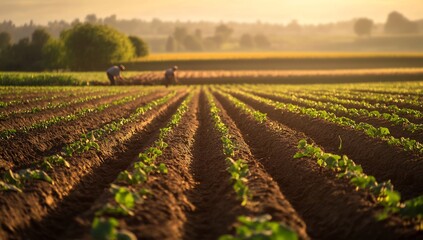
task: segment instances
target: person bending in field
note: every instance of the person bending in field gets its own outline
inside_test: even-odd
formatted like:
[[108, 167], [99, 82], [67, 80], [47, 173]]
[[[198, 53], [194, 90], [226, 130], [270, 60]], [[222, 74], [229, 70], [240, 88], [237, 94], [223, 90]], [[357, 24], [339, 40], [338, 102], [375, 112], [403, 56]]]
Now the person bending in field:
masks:
[[118, 79], [122, 81], [123, 81], [123, 77], [121, 75], [121, 71], [124, 71], [125, 69], [126, 68], [122, 65], [118, 65], [120, 66], [113, 66], [111, 67], [106, 71], [108, 79], [110, 80], [111, 85], [115, 85], [116, 84], [115, 80]]
[[170, 68], [165, 71], [164, 82], [165, 86], [168, 87], [168, 85], [172, 84], [176, 84], [177, 82], [176, 72], [178, 68], [179, 67], [175, 66], [171, 68]]

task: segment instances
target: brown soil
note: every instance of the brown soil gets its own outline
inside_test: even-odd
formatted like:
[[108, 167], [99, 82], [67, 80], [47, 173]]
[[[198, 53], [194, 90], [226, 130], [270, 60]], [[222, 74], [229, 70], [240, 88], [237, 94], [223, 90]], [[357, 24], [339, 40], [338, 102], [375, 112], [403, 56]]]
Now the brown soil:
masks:
[[[109, 183], [116, 178], [117, 174], [128, 166], [133, 158], [138, 152], [134, 150], [139, 146], [139, 141], [148, 140], [142, 136], [149, 133], [158, 127], [163, 120], [168, 118], [181, 102], [184, 93], [179, 93], [173, 100], [140, 118], [140, 120], [125, 126], [121, 130], [106, 137], [100, 144], [100, 152], [91, 151], [70, 159], [71, 169], [58, 167], [51, 175], [55, 182], [55, 186], [37, 180], [30, 186], [24, 189], [24, 193], [0, 192], [0, 199], [1, 212], [0, 219], [2, 223], [0, 237], [7, 237], [11, 239], [53, 239], [74, 221], [71, 217], [90, 207], [92, 203]], [[58, 224], [57, 217], [63, 221]]]
[[[127, 96], [136, 95], [135, 93], [123, 93], [118, 95], [106, 96], [101, 98], [95, 99], [80, 103], [73, 104], [64, 108], [49, 109], [35, 113], [31, 113], [17, 114], [7, 118], [8, 119], [0, 119], [0, 131], [3, 131], [7, 129], [18, 129], [30, 126], [35, 123], [47, 120], [53, 117], [57, 117], [66, 116], [70, 114], [81, 110], [85, 108], [90, 108], [98, 106], [105, 103], [110, 103], [116, 100], [123, 98]], [[65, 100], [63, 101], [71, 101], [79, 98], [74, 97], [73, 99]]]
[[0, 140], [0, 146], [1, 150], [0, 157], [0, 169], [20, 168], [41, 160], [43, 156], [47, 156], [55, 153], [61, 150], [63, 146], [80, 138], [81, 134], [90, 130], [98, 128], [121, 117], [129, 116], [135, 109], [141, 105], [165, 95], [167, 91], [159, 91], [123, 105], [112, 106], [99, 113], [92, 113], [82, 118], [75, 121], [66, 122], [62, 122], [51, 126], [47, 129], [38, 129], [25, 134], [19, 134], [10, 139]]
[[[234, 95], [261, 112], [267, 113], [270, 118], [279, 122], [297, 131], [302, 132], [311, 138], [317, 143], [322, 146], [329, 152], [341, 154], [345, 154], [363, 167], [367, 174], [375, 176], [380, 181], [384, 181], [391, 180], [397, 190], [401, 192], [403, 199], [409, 199], [423, 194], [423, 166], [421, 163], [423, 157], [410, 152], [405, 151], [398, 147], [392, 146], [381, 140], [369, 137], [362, 132], [347, 127], [343, 127], [320, 119], [313, 119], [307, 116], [274, 109], [274, 108], [239, 95]], [[339, 136], [342, 140], [342, 148], [339, 152]]]
[[268, 121], [262, 124], [257, 123], [251, 116], [243, 114], [220, 95], [216, 95], [242, 132], [244, 138], [251, 147], [252, 151], [279, 185], [284, 194], [303, 218], [307, 225], [309, 235], [314, 239], [411, 239], [417, 236], [414, 230], [404, 227], [398, 219], [392, 218], [387, 221], [381, 222], [376, 221], [374, 217], [380, 210], [366, 192], [357, 192], [348, 182], [338, 179], [333, 173], [320, 168], [314, 160], [306, 158], [294, 160], [293, 156], [297, 151], [296, 146], [300, 139], [306, 139], [305, 135], [276, 122]]
[[[257, 164], [249, 166], [252, 173], [250, 181], [255, 203], [243, 208], [237, 199], [229, 182], [229, 175], [225, 170], [226, 166], [221, 148], [219, 133], [215, 131], [208, 115], [208, 106], [202, 93], [200, 99], [200, 109], [198, 109], [198, 96], [194, 97], [194, 101], [191, 105], [190, 110], [179, 126], [175, 128], [168, 140], [170, 144], [161, 157], [156, 161], [166, 164], [169, 170], [167, 175], [154, 175], [148, 180], [147, 187], [154, 193], [145, 202], [136, 206], [134, 217], [122, 219], [120, 225], [131, 231], [137, 236], [143, 239], [214, 239], [223, 234], [230, 232], [238, 215], [254, 215], [268, 213], [273, 215], [275, 221], [284, 221], [300, 233], [302, 239], [308, 238], [305, 234], [305, 225], [298, 217], [290, 205], [282, 196], [276, 184], [259, 169]], [[94, 210], [97, 209], [111, 198], [107, 191], [88, 213], [84, 214], [79, 222], [88, 230]]]
[[[376, 127], [385, 127], [389, 129], [392, 136], [397, 137], [395, 138], [405, 137], [416, 140], [416, 141], [423, 142], [423, 131], [416, 131], [414, 134], [409, 131], [405, 130], [402, 126], [398, 125], [394, 125], [394, 124], [388, 121], [383, 119], [363, 116], [355, 117], [357, 116], [351, 116], [345, 113], [332, 111], [327, 111], [335, 113], [339, 117], [347, 117], [357, 122], [357, 123], [362, 122], [368, 123]], [[277, 101], [294, 104], [299, 106], [306, 107], [310, 107], [305, 104], [300, 103], [296, 101], [284, 99], [280, 97], [269, 94], [255, 93], [257, 95], [262, 97], [271, 99]], [[325, 110], [326, 109], [320, 108], [315, 109]]]
[[[36, 90], [19, 91], [19, 87], [18, 87], [14, 89], [10, 89], [8, 93], [0, 94], [0, 97], [1, 101], [5, 101], [6, 102], [16, 100], [28, 99], [30, 101], [35, 98], [44, 97], [49, 97], [56, 96], [60, 94], [61, 90], [52, 91], [46, 90], [48, 91], [42, 91], [36, 92]], [[72, 94], [86, 93], [83, 89], [79, 88], [71, 91], [71, 95]]]
[[[20, 103], [13, 104], [0, 109], [0, 113], [5, 113], [17, 110], [25, 109], [29, 109], [33, 107], [42, 106], [47, 104], [50, 102], [54, 103], [57, 102], [61, 102], [66, 101], [70, 99], [76, 99], [81, 97], [88, 96], [103, 94], [107, 93], [107, 90], [85, 91], [80, 90], [76, 91], [67, 92], [64, 94], [60, 92], [41, 93], [33, 94], [35, 93], [27, 94], [19, 94], [19, 98], [16, 98], [15, 100], [24, 100]], [[11, 99], [6, 100], [0, 97], [1, 101], [6, 101], [6, 102], [14, 100], [15, 99]], [[36, 99], [41, 98], [43, 99]]]
[[398, 94], [406, 97], [409, 96], [416, 96], [423, 97], [423, 95], [420, 93], [415, 93], [411, 92], [405, 93], [394, 93], [390, 91], [375, 90], [361, 89], [352, 89], [351, 91], [355, 92], [364, 93], [372, 93], [389, 94]]
[[236, 159], [243, 159], [248, 162], [249, 168], [251, 174], [248, 178], [248, 184], [253, 196], [252, 203], [247, 205], [246, 207], [250, 213], [249, 215], [256, 215], [266, 213], [271, 215], [273, 220], [275, 221], [284, 223], [292, 229], [296, 231], [301, 239], [308, 239], [305, 224], [302, 219], [283, 195], [276, 182], [264, 171], [264, 167], [258, 162], [252, 154], [248, 146], [245, 142], [239, 130], [232, 119], [228, 115], [225, 110], [217, 100], [216, 104], [221, 110], [222, 121], [228, 126], [230, 133], [233, 136], [236, 143], [237, 149]]
[[[152, 174], [146, 183], [132, 187], [138, 190], [145, 187], [153, 193], [134, 209], [135, 215], [131, 217], [119, 217], [120, 227], [132, 232], [140, 239], [215, 239], [224, 234], [235, 233], [236, 219], [239, 215], [256, 216], [270, 214], [273, 220], [287, 225], [298, 233], [300, 239], [423, 239], [423, 231], [417, 232], [410, 223], [393, 214], [383, 221], [376, 221], [375, 216], [382, 212], [373, 195], [363, 190], [356, 190], [347, 180], [337, 178], [333, 172], [320, 168], [314, 160], [309, 158], [293, 159], [299, 139], [306, 139], [321, 146], [328, 152], [347, 155], [363, 167], [363, 171], [381, 181], [390, 179], [405, 200], [423, 194], [423, 156], [403, 150], [350, 128], [339, 126], [322, 120], [278, 110], [238, 94], [232, 94], [256, 109], [268, 114], [268, 121], [262, 124], [233, 106], [231, 102], [218, 92], [213, 93], [222, 121], [227, 125], [237, 147], [235, 159], [244, 159], [249, 167], [248, 185], [253, 197], [246, 206], [242, 206], [233, 189], [222, 149], [221, 135], [215, 128], [209, 113], [209, 106], [204, 89], [186, 88], [177, 88], [177, 94], [168, 102], [151, 110], [135, 121], [99, 139], [100, 151], [93, 150], [67, 158], [71, 168], [58, 166], [48, 173], [55, 181], [54, 185], [41, 181], [33, 181], [25, 186], [23, 193], [0, 191], [0, 239], [90, 239], [90, 230], [95, 211], [114, 199], [108, 189], [121, 171], [133, 168], [133, 163], [138, 160], [138, 154], [150, 147], [187, 95], [187, 91], [196, 91], [187, 111], [180, 123], [167, 137], [168, 147], [156, 161], [168, 166], [169, 174]], [[120, 118], [129, 116], [136, 108], [165, 95], [172, 89], [159, 90], [132, 102], [108, 108], [98, 113], [92, 113], [77, 120], [55, 124], [46, 129], [37, 129], [25, 134], [19, 134], [7, 140], [0, 140], [0, 174], [7, 169], [17, 170], [35, 165], [45, 157], [60, 152], [64, 146], [80, 138], [82, 133], [101, 127]], [[363, 118], [367, 122], [381, 126], [387, 123]], [[400, 134], [399, 129], [392, 129], [393, 134]], [[137, 89], [127, 89], [133, 95]], [[339, 151], [339, 136], [343, 143]], [[55, 111], [45, 111], [53, 116]], [[72, 111], [67, 107], [62, 111]]]
[[[378, 108], [374, 109], [368, 108], [360, 105], [354, 104], [342, 104], [344, 107], [349, 108], [355, 108], [359, 109], [361, 108], [366, 109], [371, 111], [376, 110], [382, 113], [393, 113], [383, 108]], [[423, 124], [423, 119], [410, 115], [406, 114], [398, 114], [399, 116], [404, 117], [410, 120], [410, 122]], [[326, 102], [330, 102], [332, 101], [324, 99], [320, 99], [317, 101]], [[303, 97], [303, 98], [311, 100], [315, 100], [316, 99], [305, 97]]]

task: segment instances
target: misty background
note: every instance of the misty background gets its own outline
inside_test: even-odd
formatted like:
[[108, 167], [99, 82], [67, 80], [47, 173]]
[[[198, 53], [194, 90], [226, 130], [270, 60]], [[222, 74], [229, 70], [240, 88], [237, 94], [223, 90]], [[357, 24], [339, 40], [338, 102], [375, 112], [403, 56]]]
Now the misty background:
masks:
[[5, 20], [0, 23], [0, 32], [6, 32], [10, 34], [12, 44], [24, 38], [29, 38], [36, 29], [43, 28], [54, 37], [58, 38], [61, 32], [68, 29], [77, 24], [85, 22], [110, 26], [128, 35], [141, 37], [148, 45], [151, 52], [185, 52], [208, 51], [423, 51], [423, 19], [411, 19], [401, 13], [394, 11], [387, 15], [384, 22], [376, 22], [370, 18], [358, 18], [347, 21], [317, 24], [304, 24], [296, 20], [285, 23], [267, 23], [259, 21], [248, 23], [230, 21], [226, 22], [198, 21], [166, 21], [155, 18], [151, 20], [131, 19], [121, 19], [116, 14], [101, 18], [93, 14], [88, 14], [82, 19], [77, 18], [71, 21], [59, 20], [50, 21], [46, 24], [37, 24], [32, 21], [19, 25], [10, 20]]

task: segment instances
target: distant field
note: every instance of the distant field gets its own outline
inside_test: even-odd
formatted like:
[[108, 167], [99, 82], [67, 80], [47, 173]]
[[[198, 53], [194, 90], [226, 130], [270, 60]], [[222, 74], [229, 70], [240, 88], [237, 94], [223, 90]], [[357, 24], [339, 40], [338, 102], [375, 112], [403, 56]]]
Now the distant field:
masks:
[[319, 52], [247, 52], [204, 52], [182, 53], [159, 53], [151, 54], [146, 57], [136, 59], [134, 62], [168, 61], [177, 60], [214, 60], [237, 59], [300, 59], [309, 58], [313, 59], [342, 58], [390, 58], [403, 58], [414, 57], [423, 58], [423, 53], [399, 53], [391, 52], [393, 53], [368, 52], [364, 53], [350, 52], [341, 53]]
[[316, 53], [291, 53], [269, 52], [241, 53], [232, 52], [234, 53], [179, 53], [153, 54], [145, 58], [141, 58], [130, 62], [124, 63], [127, 68], [134, 71], [154, 71], [163, 70], [177, 64], [181, 70], [293, 70], [348, 69], [366, 69], [389, 68], [412, 68], [423, 67], [423, 53]]
[[[204, 70], [200, 71], [192, 70], [180, 70], [177, 74], [180, 84], [211, 84], [234, 83], [282, 83], [299, 84], [310, 83], [314, 84], [321, 83], [348, 83], [371, 82], [413, 81], [418, 81], [423, 79], [423, 68], [385, 68], [383, 69], [339, 69], [329, 70], [325, 69], [315, 70], [230, 70]], [[108, 85], [109, 82], [104, 72], [91, 72], [35, 73], [13, 72], [11, 73], [0, 73], [0, 85], [5, 86], [76, 86], [99, 85]], [[161, 84], [163, 79], [163, 71], [154, 71], [142, 72], [131, 71], [123, 73], [125, 80], [116, 82], [119, 85], [154, 85]]]
[[[34, 86], [49, 85], [70, 85], [79, 86], [95, 84], [105, 84], [109, 83], [105, 71], [103, 72], [6, 72], [0, 73], [0, 85], [13, 85], [17, 86], [20, 85], [30, 85]], [[125, 78], [126, 77], [131, 77], [139, 75], [147, 72], [128, 71], [123, 74]]]

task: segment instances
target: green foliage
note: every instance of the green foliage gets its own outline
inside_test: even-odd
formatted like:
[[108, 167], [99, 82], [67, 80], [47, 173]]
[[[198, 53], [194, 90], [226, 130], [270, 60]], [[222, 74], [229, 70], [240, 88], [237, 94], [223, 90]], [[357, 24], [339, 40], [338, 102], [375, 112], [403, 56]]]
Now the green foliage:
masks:
[[63, 32], [62, 37], [64, 44], [69, 67], [74, 70], [93, 70], [105, 68], [115, 63], [129, 60], [134, 57], [135, 51], [130, 41], [126, 36], [112, 28], [104, 25], [78, 24], [72, 28]]
[[50, 170], [54, 169], [54, 166], [58, 165], [63, 166], [67, 168], [70, 168], [70, 164], [61, 156], [59, 155], [51, 155], [53, 156], [45, 157], [43, 162], [41, 165], [42, 168], [46, 170]]
[[[118, 176], [117, 181], [131, 185], [141, 184], [148, 180], [148, 176], [152, 173], [156, 173], [167, 174], [168, 170], [165, 164], [161, 163], [157, 165], [155, 162], [158, 157], [162, 155], [164, 150], [169, 146], [165, 141], [165, 139], [172, 129], [179, 124], [183, 116], [188, 109], [188, 102], [191, 101], [193, 94], [190, 94], [181, 104], [178, 108], [175, 113], [165, 127], [160, 129], [159, 138], [154, 142], [153, 146], [149, 148], [143, 152], [139, 154], [140, 161], [134, 163], [132, 171], [122, 171]], [[149, 109], [151, 107], [147, 104], [145, 109]], [[136, 112], [143, 113], [144, 110]]]
[[135, 50], [135, 56], [138, 57], [144, 57], [148, 55], [149, 53], [149, 51], [147, 43], [140, 38], [135, 36], [129, 36], [129, 40], [130, 40]]
[[[119, 92], [110, 91], [112, 92], [104, 94], [98, 95], [93, 95], [81, 98], [67, 102], [66, 101], [57, 103], [49, 103], [48, 105], [42, 106], [38, 106], [31, 108], [27, 109], [23, 108], [7, 112], [0, 113], [0, 119], [4, 119], [12, 116], [18, 114], [34, 113], [39, 112], [46, 110], [52, 109], [63, 108], [74, 104], [86, 102], [91, 100], [98, 99], [108, 96], [116, 95]], [[58, 98], [59, 95], [55, 95], [57, 96], [50, 97], [51, 100]], [[37, 99], [33, 99], [29, 100], [32, 102], [37, 101]], [[71, 96], [76, 96], [76, 94], [72, 94], [72, 93], [68, 95]], [[47, 98], [41, 97], [38, 100], [46, 99]], [[92, 92], [92, 94], [96, 93], [97, 92]], [[8, 105], [8, 103], [5, 104]]]
[[93, 222], [91, 230], [91, 237], [96, 240], [136, 240], [137, 238], [134, 234], [126, 230], [118, 230], [119, 223], [117, 219], [113, 218], [96, 217]]
[[0, 53], [5, 49], [9, 47], [10, 47], [11, 43], [11, 37], [10, 33], [6, 32], [0, 32]]
[[[313, 108], [322, 109], [339, 114], [346, 114], [352, 117], [365, 116], [387, 120], [395, 125], [402, 126], [404, 130], [414, 133], [414, 132], [423, 130], [423, 124], [412, 123], [406, 118], [398, 116], [397, 114], [402, 114], [413, 115], [419, 118], [423, 116], [418, 110], [409, 109], [403, 108], [393, 105], [388, 106], [384, 104], [378, 103], [374, 105], [361, 101], [354, 101], [347, 99], [342, 99], [345, 97], [349, 97], [357, 99], [363, 99], [376, 100], [381, 103], [385, 100], [383, 95], [372, 97], [362, 94], [359, 96], [351, 95], [344, 93], [340, 94], [336, 93], [329, 95], [321, 94], [319, 91], [317, 96], [311, 93], [281, 93], [277, 92], [271, 94], [280, 98], [297, 102]], [[341, 104], [350, 104], [359, 105], [363, 107], [359, 109], [353, 108], [347, 108]], [[409, 104], [419, 106], [420, 103], [416, 100], [407, 101], [403, 100]], [[393, 113], [381, 113], [375, 109], [379, 108], [385, 109]], [[265, 93], [267, 92], [254, 90], [256, 92], [267, 94]], [[330, 100], [328, 101], [319, 101], [322, 100]], [[374, 110], [368, 110], [367, 108], [372, 109]], [[307, 99], [309, 98], [314, 100]]]
[[14, 191], [21, 192], [21, 190], [24, 186], [26, 184], [35, 180], [39, 180], [49, 182], [47, 183], [53, 184], [53, 181], [49, 175], [45, 172], [41, 170], [35, 170], [31, 169], [27, 168], [29, 169], [23, 169], [17, 172], [14, 172], [11, 170], [6, 171], [2, 176], [2, 180], [0, 180], [0, 190], [3, 191]]
[[148, 193], [147, 191], [137, 192], [129, 188], [116, 185], [112, 184], [109, 190], [113, 197], [114, 202], [105, 204], [100, 210], [99, 209], [96, 213], [97, 216], [109, 215], [120, 216], [120, 215], [127, 216], [134, 216], [133, 209], [137, 203], [142, 203], [144, 196]]
[[421, 219], [423, 215], [423, 195], [405, 202], [404, 204], [401, 204], [401, 197], [399, 192], [395, 191], [393, 186], [390, 181], [379, 183], [376, 180], [375, 176], [366, 175], [360, 165], [356, 165], [353, 160], [344, 155], [342, 157], [336, 154], [326, 153], [321, 149], [312, 145], [307, 143], [304, 139], [299, 141], [298, 146], [298, 152], [293, 156], [296, 158], [309, 157], [315, 159], [320, 166], [336, 172], [339, 178], [345, 178], [349, 179], [351, 183], [359, 189], [366, 189], [376, 196], [376, 198], [379, 204], [384, 207], [384, 211], [376, 217], [379, 220], [383, 220], [390, 214], [399, 213], [404, 217]]
[[62, 41], [54, 39], [51, 39], [43, 46], [42, 51], [42, 55], [44, 68], [48, 70], [55, 70], [64, 69], [66, 66], [65, 49]]
[[[46, 128], [60, 122], [66, 122], [75, 120], [85, 116], [90, 113], [99, 112], [103, 111], [111, 106], [120, 105], [132, 101], [141, 96], [145, 95], [145, 92], [136, 96], [129, 96], [116, 100], [109, 104], [107, 103], [91, 108], [84, 108], [74, 113], [63, 116], [54, 116], [49, 119], [37, 122], [31, 125], [23, 127], [19, 129], [8, 129], [0, 132], [0, 138], [6, 139], [12, 137], [20, 132], [25, 133], [35, 129]], [[89, 133], [82, 135], [80, 140], [74, 142], [64, 147], [64, 151], [67, 156], [72, 156], [73, 152], [82, 153], [91, 149], [98, 149], [98, 145], [96, 142], [96, 138], [98, 138], [104, 134], [119, 130], [121, 126], [132, 121], [136, 120], [137, 116], [144, 114], [137, 111], [128, 118], [121, 119], [105, 125], [103, 128], [90, 131]], [[155, 101], [161, 101], [159, 102], [151, 102], [152, 106], [147, 110], [151, 109], [158, 104], [162, 104], [164, 99], [166, 101], [167, 97]], [[170, 97], [172, 94], [169, 94]]]
[[64, 151], [66, 156], [72, 156], [74, 152], [75, 153], [80, 154], [87, 151], [91, 149], [99, 150], [99, 146], [96, 140], [94, 132], [92, 131], [87, 134], [83, 134], [80, 139], [64, 147]]
[[[170, 131], [181, 122], [182, 116], [188, 111], [188, 103], [192, 100], [193, 94], [192, 92], [182, 103], [178, 108], [165, 127], [161, 129], [159, 137], [150, 148], [139, 154], [139, 161], [135, 162], [131, 171], [127, 170], [120, 172], [115, 182], [109, 189], [113, 196], [113, 201], [108, 203], [96, 212], [96, 217], [93, 222], [92, 229], [92, 236], [96, 239], [120, 239], [117, 232], [118, 223], [116, 219], [103, 217], [107, 215], [120, 216], [134, 216], [133, 210], [136, 205], [142, 203], [144, 198], [151, 193], [148, 189], [142, 188], [138, 191], [134, 190], [140, 188], [140, 184], [144, 183], [148, 180], [148, 176], [152, 173], [167, 174], [168, 170], [164, 163], [155, 164], [156, 159], [163, 154], [163, 152], [168, 146], [165, 139]], [[154, 104], [144, 106], [142, 110], [138, 109], [135, 114], [140, 115], [157, 105], [162, 104], [176, 93], [171, 93], [161, 99], [156, 100]], [[126, 234], [123, 239], [131, 239], [131, 234]], [[129, 187], [120, 186], [124, 184]], [[126, 231], [122, 230], [121, 233]]]
[[387, 142], [388, 144], [395, 145], [402, 147], [405, 151], [414, 151], [419, 153], [423, 153], [423, 144], [414, 140], [407, 138], [402, 137], [398, 139], [390, 135], [389, 129], [384, 127], [375, 127], [371, 124], [360, 122], [362, 123], [357, 123], [353, 120], [346, 117], [337, 117], [334, 113], [323, 110], [318, 110], [314, 108], [307, 108], [292, 104], [287, 104], [266, 98], [261, 97], [242, 91], [232, 91], [270, 106], [272, 106], [276, 109], [280, 109], [286, 111], [306, 115], [313, 118], [319, 118], [329, 122], [332, 122], [339, 125], [353, 128], [362, 131], [367, 135], [374, 138], [379, 138]]
[[265, 215], [257, 217], [251, 218], [253, 217], [242, 216], [238, 217], [239, 224], [236, 228], [236, 235], [224, 235], [218, 238], [221, 240], [298, 240], [298, 235], [288, 227], [277, 222], [271, 222], [271, 215]]
[[231, 176], [231, 180], [233, 183], [233, 188], [238, 198], [241, 202], [241, 206], [245, 206], [251, 198], [252, 196], [249, 189], [247, 185], [248, 181], [247, 177], [250, 173], [248, 167], [248, 165], [244, 159], [233, 160], [236, 154], [236, 147], [235, 143], [231, 140], [231, 136], [228, 128], [222, 121], [219, 115], [220, 110], [218, 109], [213, 100], [213, 98], [209, 91], [207, 94], [207, 98], [210, 105], [210, 115], [215, 125], [216, 130], [222, 134], [221, 139], [223, 147], [223, 152], [226, 157], [226, 162], [228, 166], [227, 170]]
[[404, 216], [411, 217], [416, 217], [421, 220], [423, 219], [423, 196], [420, 196], [415, 198], [404, 202], [404, 207], [400, 209], [400, 214]]
[[236, 107], [240, 109], [245, 113], [253, 116], [256, 121], [260, 123], [262, 123], [267, 120], [267, 115], [266, 113], [262, 113], [259, 111], [252, 109], [249, 107], [247, 105], [231, 95], [222, 92], [218, 92], [223, 95], [230, 100], [231, 103], [235, 105], [235, 107]]
[[50, 34], [44, 29], [37, 29], [33, 32], [31, 41], [27, 38], [23, 38], [17, 43], [9, 47], [0, 50], [1, 55], [0, 68], [8, 71], [12, 70], [39, 71], [45, 69], [43, 55], [43, 49], [47, 43], [51, 38]]

